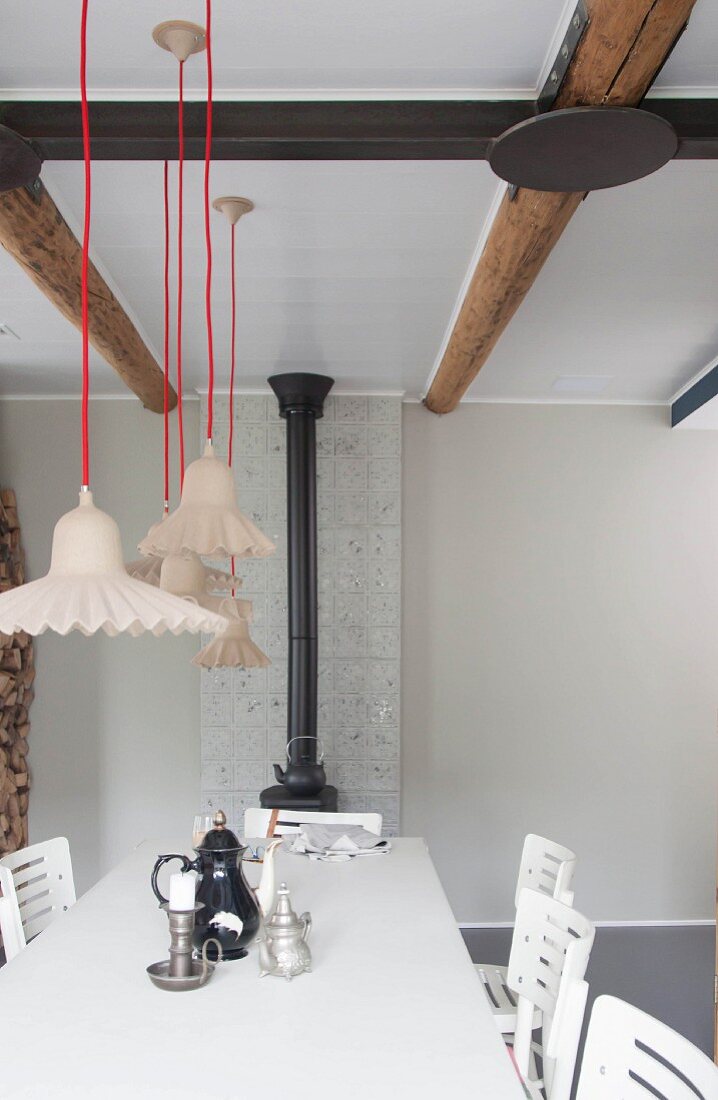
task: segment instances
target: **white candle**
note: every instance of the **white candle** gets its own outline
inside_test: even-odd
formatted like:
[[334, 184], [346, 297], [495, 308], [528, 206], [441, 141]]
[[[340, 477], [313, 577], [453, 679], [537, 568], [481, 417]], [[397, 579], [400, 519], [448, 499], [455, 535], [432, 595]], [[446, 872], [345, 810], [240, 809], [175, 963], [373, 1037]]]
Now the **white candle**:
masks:
[[177, 873], [170, 875], [169, 909], [175, 911], [185, 911], [193, 909], [195, 904], [195, 876], [190, 874]]

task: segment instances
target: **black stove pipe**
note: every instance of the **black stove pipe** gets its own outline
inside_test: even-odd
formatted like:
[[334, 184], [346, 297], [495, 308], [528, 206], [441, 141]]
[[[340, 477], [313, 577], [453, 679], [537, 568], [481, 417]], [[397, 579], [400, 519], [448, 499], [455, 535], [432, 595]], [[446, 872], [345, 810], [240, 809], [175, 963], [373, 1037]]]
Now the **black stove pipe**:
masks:
[[288, 659], [288, 722], [289, 764], [314, 766], [317, 762], [317, 696], [318, 658], [316, 460], [316, 420], [323, 416], [323, 403], [333, 384], [333, 378], [306, 373], [290, 373], [270, 377], [269, 383], [278, 399], [280, 416], [286, 420], [289, 650]]

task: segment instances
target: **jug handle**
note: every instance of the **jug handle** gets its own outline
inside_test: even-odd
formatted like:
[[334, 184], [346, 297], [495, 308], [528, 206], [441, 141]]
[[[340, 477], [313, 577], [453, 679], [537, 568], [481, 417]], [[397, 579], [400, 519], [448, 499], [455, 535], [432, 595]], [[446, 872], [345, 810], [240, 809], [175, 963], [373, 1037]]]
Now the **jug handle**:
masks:
[[302, 941], [306, 941], [308, 936], [311, 929], [312, 921], [311, 915], [309, 912], [305, 912], [300, 919], [304, 922], [304, 929], [302, 935]]
[[182, 873], [195, 869], [194, 862], [185, 855], [175, 854], [168, 854], [164, 855], [160, 855], [155, 863], [151, 878], [151, 885], [154, 893], [161, 904], [169, 904], [168, 899], [163, 896], [159, 890], [157, 883], [158, 874], [161, 867], [166, 863], [176, 859], [182, 861]]

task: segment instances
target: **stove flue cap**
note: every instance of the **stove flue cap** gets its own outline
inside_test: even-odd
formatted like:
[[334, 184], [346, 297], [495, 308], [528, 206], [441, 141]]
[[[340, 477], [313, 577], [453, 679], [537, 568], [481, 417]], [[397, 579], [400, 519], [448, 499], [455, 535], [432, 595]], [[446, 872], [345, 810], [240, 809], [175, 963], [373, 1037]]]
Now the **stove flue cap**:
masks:
[[268, 380], [279, 402], [279, 415], [285, 419], [290, 411], [312, 412], [317, 419], [323, 417], [323, 403], [335, 381], [331, 377], [311, 373], [293, 372], [272, 376]]

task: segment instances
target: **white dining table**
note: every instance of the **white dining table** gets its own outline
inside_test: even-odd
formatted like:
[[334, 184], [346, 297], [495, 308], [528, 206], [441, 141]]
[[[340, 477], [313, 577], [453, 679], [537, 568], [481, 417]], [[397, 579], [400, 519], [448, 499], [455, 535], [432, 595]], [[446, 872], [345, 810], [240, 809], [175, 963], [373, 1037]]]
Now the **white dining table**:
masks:
[[[365, 856], [346, 863], [315, 862], [281, 849], [276, 859], [278, 880], [288, 883], [295, 912], [311, 911], [313, 970], [290, 981], [271, 975], [260, 979], [256, 946], [245, 959], [220, 964], [206, 987], [186, 993], [166, 992], [153, 987], [146, 973], [147, 965], [167, 957], [168, 921], [151, 893], [149, 877], [158, 852], [192, 851], [177, 840], [145, 841], [0, 971], [1, 1054], [0, 1098], [127, 1100], [155, 1097], [183, 1100], [388, 1100], [458, 1098], [469, 1100], [523, 1100], [525, 1093], [501, 1039], [423, 839], [393, 839], [391, 854]], [[258, 884], [260, 867], [244, 864], [249, 883]]]

